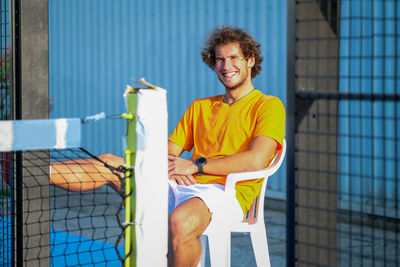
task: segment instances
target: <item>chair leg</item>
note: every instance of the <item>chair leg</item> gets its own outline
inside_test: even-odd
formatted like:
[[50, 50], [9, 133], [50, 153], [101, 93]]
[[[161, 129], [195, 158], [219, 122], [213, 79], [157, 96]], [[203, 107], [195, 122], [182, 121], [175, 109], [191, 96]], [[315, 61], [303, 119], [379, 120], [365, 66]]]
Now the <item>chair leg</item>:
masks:
[[206, 261], [206, 253], [207, 243], [207, 239], [206, 235], [201, 235], [199, 238], [199, 240], [201, 244], [201, 256], [199, 264], [198, 263], [197, 267], [205, 267]]
[[214, 234], [208, 236], [209, 246], [210, 259], [211, 267], [230, 267], [231, 253], [231, 236], [230, 231], [226, 232], [227, 231], [221, 231], [218, 233], [212, 233]]
[[251, 239], [255, 257], [256, 259], [257, 266], [261, 267], [262, 266], [266, 266], [270, 267], [270, 262], [268, 246], [267, 237], [264, 225], [260, 225], [257, 228], [250, 232]]

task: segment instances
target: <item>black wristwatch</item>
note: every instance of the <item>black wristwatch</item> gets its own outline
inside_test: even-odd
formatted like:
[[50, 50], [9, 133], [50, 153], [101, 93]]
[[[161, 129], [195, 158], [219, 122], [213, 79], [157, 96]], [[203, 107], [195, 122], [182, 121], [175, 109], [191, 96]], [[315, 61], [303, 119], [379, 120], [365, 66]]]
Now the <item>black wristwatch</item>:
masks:
[[198, 168], [198, 176], [202, 176], [203, 174], [203, 168], [206, 163], [207, 163], [207, 159], [203, 157], [200, 157], [196, 159], [196, 164]]

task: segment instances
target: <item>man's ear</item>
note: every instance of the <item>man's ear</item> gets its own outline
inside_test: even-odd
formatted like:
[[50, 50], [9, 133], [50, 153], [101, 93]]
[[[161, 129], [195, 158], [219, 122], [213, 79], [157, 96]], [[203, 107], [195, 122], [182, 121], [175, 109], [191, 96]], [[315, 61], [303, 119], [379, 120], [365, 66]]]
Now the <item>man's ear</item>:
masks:
[[253, 57], [249, 57], [248, 62], [248, 67], [251, 68], [255, 65], [255, 58]]

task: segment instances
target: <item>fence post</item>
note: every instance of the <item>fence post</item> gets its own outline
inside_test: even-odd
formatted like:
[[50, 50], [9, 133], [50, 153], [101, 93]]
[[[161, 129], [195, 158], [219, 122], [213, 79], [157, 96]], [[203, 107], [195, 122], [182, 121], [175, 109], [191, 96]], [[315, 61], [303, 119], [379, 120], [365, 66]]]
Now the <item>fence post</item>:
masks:
[[[14, 95], [13, 102], [15, 119], [48, 119], [49, 70], [48, 31], [48, 0], [39, 1], [31, 0], [17, 1], [11, 1], [11, 18], [12, 30], [11, 47], [13, 54], [13, 79], [12, 83]], [[50, 266], [49, 189], [49, 178], [47, 174], [35, 179], [23, 179], [26, 172], [23, 168], [24, 162], [23, 157], [29, 157], [29, 153], [18, 152], [17, 157], [15, 182], [16, 186], [15, 193], [16, 211], [15, 232], [16, 252], [13, 259], [17, 266]], [[29, 172], [33, 173], [35, 168], [30, 168]], [[37, 190], [37, 185], [41, 185], [41, 190]], [[35, 200], [28, 200], [32, 195]]]
[[296, 49], [295, 45], [296, 27], [295, 23], [296, 19], [296, 2], [293, 0], [288, 0], [286, 4], [287, 8], [287, 68], [286, 78], [287, 80], [287, 97], [286, 102], [287, 122], [286, 127], [287, 149], [287, 154], [286, 162], [287, 166], [286, 195], [286, 236], [287, 234], [286, 243], [286, 262], [288, 267], [291, 267], [295, 265], [295, 191], [295, 163], [294, 165], [295, 157], [294, 151], [295, 131], [295, 54]]

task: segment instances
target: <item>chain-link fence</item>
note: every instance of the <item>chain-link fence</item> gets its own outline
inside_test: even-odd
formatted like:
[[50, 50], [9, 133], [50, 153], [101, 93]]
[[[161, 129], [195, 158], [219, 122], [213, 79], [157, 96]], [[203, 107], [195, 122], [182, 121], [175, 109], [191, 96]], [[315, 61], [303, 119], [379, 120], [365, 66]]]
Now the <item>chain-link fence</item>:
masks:
[[397, 0], [320, 1], [302, 0], [295, 3], [295, 60], [294, 94], [295, 99], [294, 122], [294, 184], [287, 184], [294, 189], [294, 215], [291, 224], [294, 233], [287, 242], [294, 242], [294, 259], [297, 266], [399, 266], [400, 224], [399, 174], [400, 124], [400, 91], [398, 87], [400, 59], [398, 55], [400, 36], [398, 31], [400, 24], [399, 14], [400, 6]]

